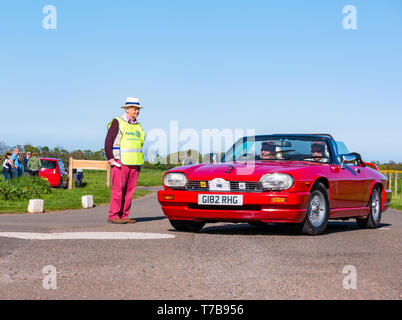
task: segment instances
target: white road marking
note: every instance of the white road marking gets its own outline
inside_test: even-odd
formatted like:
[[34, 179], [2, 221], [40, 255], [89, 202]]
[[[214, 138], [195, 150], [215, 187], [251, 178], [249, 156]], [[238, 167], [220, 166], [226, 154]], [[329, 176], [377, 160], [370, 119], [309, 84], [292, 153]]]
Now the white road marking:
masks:
[[76, 232], [54, 233], [40, 233], [18, 232], [0, 232], [0, 237], [6, 237], [22, 239], [31, 240], [89, 240], [93, 239], [98, 240], [116, 240], [139, 239], [160, 239], [175, 238], [175, 235], [166, 234], [152, 233], [130, 232]]

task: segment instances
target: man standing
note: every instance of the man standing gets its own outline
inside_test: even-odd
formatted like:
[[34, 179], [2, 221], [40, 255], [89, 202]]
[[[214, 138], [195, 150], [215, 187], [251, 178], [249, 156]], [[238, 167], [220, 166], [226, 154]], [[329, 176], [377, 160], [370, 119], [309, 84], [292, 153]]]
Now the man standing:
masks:
[[108, 126], [108, 132], [105, 141], [105, 153], [111, 167], [112, 181], [112, 186], [108, 222], [113, 223], [135, 223], [136, 221], [128, 218], [130, 211], [132, 199], [134, 194], [141, 166], [144, 162], [144, 157], [142, 152], [142, 148], [144, 141], [145, 133], [137, 119], [141, 107], [138, 98], [134, 98], [128, 97], [122, 107], [126, 113], [119, 117], [114, 118]]
[[30, 173], [28, 167], [28, 162], [31, 156], [31, 153], [30, 152], [26, 152], [26, 154], [24, 160], [24, 175], [25, 177], [30, 175]]
[[191, 150], [188, 150], [186, 153], [186, 157], [183, 161], [183, 165], [189, 165], [196, 164], [196, 162], [192, 156], [191, 154]]
[[16, 178], [19, 176], [18, 173], [18, 169], [20, 165], [19, 160], [19, 150], [18, 148], [14, 148], [12, 156], [10, 158], [9, 162], [11, 166], [10, 171], [11, 178]]
[[38, 176], [41, 166], [41, 162], [38, 156], [37, 152], [34, 151], [28, 162], [27, 167], [27, 169], [28, 171], [31, 176]]
[[11, 158], [11, 153], [8, 153], [7, 151], [4, 162], [3, 163], [3, 171], [4, 177], [6, 181], [10, 179], [10, 170], [11, 166], [9, 162], [10, 156]]

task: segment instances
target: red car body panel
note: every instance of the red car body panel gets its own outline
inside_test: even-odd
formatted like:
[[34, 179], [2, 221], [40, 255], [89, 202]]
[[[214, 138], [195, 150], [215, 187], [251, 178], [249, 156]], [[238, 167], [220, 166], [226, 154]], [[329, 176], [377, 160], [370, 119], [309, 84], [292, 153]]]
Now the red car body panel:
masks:
[[[259, 221], [264, 222], [272, 222], [299, 223], [305, 219], [311, 188], [318, 179], [327, 185], [331, 219], [357, 217], [366, 217], [370, 211], [369, 202], [372, 189], [377, 183], [382, 189], [382, 209], [387, 210], [393, 194], [387, 188], [387, 179], [381, 172], [370, 166], [348, 166], [344, 168], [339, 164], [299, 161], [256, 161], [247, 166], [245, 162], [194, 165], [177, 167], [166, 172], [179, 172], [184, 173], [189, 181], [209, 181], [218, 177], [230, 181], [243, 181], [258, 182], [264, 174], [276, 172], [290, 174], [294, 180], [294, 185], [289, 189], [282, 191], [267, 191], [253, 192], [231, 191], [219, 192], [209, 191], [207, 187], [205, 191], [182, 190], [174, 189], [164, 186], [164, 190], [158, 191], [158, 199], [167, 218], [174, 220], [188, 220], [208, 222], [220, 221], [245, 222]], [[212, 208], [198, 205], [198, 194], [243, 194], [243, 207], [216, 206]], [[272, 198], [286, 198], [284, 203], [272, 203]]]
[[41, 168], [39, 172], [39, 176], [45, 178], [46, 178], [50, 185], [54, 187], [58, 187], [60, 184], [61, 179], [63, 183], [63, 176], [64, 178], [67, 174], [61, 167], [60, 169], [59, 161], [61, 161], [60, 159], [50, 158], [40, 158], [41, 161], [50, 161], [55, 162], [56, 165], [54, 169], [45, 168]]

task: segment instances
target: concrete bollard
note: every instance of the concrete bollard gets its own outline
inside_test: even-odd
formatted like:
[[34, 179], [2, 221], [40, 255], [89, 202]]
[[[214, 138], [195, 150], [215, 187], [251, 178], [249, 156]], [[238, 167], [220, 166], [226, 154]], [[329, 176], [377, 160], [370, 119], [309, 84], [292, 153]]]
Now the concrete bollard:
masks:
[[29, 202], [28, 209], [28, 213], [43, 213], [44, 204], [44, 200], [40, 199], [30, 199]]
[[88, 208], [92, 208], [93, 206], [93, 196], [91, 195], [85, 195], [87, 196], [82, 196], [82, 206], [84, 209]]

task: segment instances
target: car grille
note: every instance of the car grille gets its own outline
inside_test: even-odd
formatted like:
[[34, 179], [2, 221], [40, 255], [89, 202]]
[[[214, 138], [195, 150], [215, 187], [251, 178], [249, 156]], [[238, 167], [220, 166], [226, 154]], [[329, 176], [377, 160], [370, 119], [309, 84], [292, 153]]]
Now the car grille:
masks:
[[[261, 192], [263, 191], [259, 183], [260, 182], [254, 182], [234, 181], [230, 181], [230, 192]], [[188, 184], [186, 190], [191, 191], [209, 191], [208, 182], [209, 181], [188, 181]], [[245, 183], [245, 189], [240, 189], [239, 183]], [[206, 187], [202, 187], [201, 182], [205, 183]]]
[[229, 210], [234, 211], [238, 210], [249, 211], [260, 211], [262, 206], [258, 205], [248, 205], [236, 206], [232, 206], [208, 205], [190, 204], [187, 206], [191, 209], [206, 210], [216, 210], [214, 211], [223, 210]]

